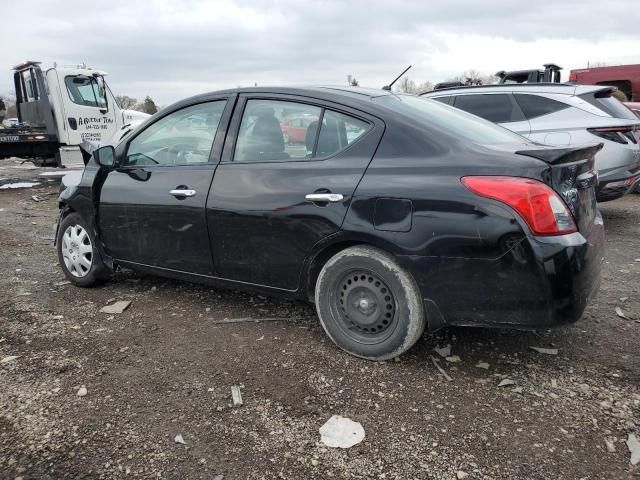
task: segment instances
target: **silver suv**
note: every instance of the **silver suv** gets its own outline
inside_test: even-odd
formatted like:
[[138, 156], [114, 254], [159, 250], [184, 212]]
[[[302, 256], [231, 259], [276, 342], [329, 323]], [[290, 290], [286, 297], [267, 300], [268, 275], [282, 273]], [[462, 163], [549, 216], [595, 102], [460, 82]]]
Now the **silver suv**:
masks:
[[613, 200], [627, 194], [640, 176], [640, 119], [610, 94], [615, 90], [611, 87], [559, 84], [503, 84], [495, 85], [441, 89], [426, 93], [424, 97], [442, 102], [484, 118], [540, 143], [559, 146], [571, 146], [599, 141], [605, 145], [595, 158], [599, 177], [598, 202]]

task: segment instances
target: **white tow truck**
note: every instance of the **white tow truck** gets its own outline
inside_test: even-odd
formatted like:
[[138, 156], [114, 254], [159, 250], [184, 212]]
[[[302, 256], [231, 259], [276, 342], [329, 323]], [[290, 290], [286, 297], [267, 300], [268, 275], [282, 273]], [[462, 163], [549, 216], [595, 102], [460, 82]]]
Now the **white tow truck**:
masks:
[[14, 157], [26, 158], [37, 164], [63, 167], [83, 165], [83, 160], [79, 145], [85, 142], [96, 142], [115, 145], [135, 126], [151, 116], [138, 111], [121, 109], [105, 81], [106, 72], [96, 70], [85, 65], [65, 66], [54, 65], [45, 71], [41, 69], [40, 62], [29, 61], [13, 67], [17, 111], [19, 123], [9, 128], [0, 128], [0, 159]]

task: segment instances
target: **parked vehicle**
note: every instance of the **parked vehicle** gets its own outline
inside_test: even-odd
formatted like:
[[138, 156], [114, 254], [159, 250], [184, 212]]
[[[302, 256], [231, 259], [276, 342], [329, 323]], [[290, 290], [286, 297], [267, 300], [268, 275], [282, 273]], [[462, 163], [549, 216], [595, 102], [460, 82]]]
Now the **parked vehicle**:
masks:
[[144, 113], [120, 108], [104, 79], [106, 73], [83, 65], [64, 67], [55, 65], [43, 72], [39, 62], [29, 61], [13, 67], [18, 123], [0, 131], [0, 159], [17, 156], [37, 160], [41, 163], [57, 166], [82, 165], [82, 156], [78, 145], [85, 141], [116, 144], [129, 128], [140, 123], [150, 115]]
[[309, 125], [314, 122], [317, 122], [317, 117], [309, 114], [310, 115], [298, 115], [287, 117], [281, 122], [281, 126], [284, 136], [285, 142], [298, 143], [306, 143], [306, 135]]
[[561, 80], [561, 73], [562, 67], [551, 63], [544, 65], [544, 70], [533, 69], [514, 71], [500, 71], [495, 73], [499, 84], [524, 83], [559, 83]]
[[631, 110], [634, 114], [640, 118], [640, 102], [625, 102], [624, 105]]
[[425, 93], [424, 96], [456, 107], [491, 121], [540, 143], [559, 146], [574, 146], [596, 141], [602, 141], [605, 147], [597, 154], [596, 162], [599, 178], [597, 198], [601, 202], [617, 199], [627, 193], [640, 173], [640, 123], [635, 115], [611, 95], [613, 89], [609, 87], [581, 86], [562, 84], [506, 84], [443, 90]]
[[[88, 287], [106, 281], [117, 266], [193, 281], [248, 288], [314, 302], [324, 330], [339, 347], [359, 357], [380, 360], [395, 357], [414, 345], [426, 327], [433, 330], [446, 325], [483, 325], [542, 329], [578, 320], [598, 286], [603, 255], [604, 229], [596, 207], [594, 157], [601, 144], [577, 148], [555, 148], [539, 145], [473, 115], [416, 96], [356, 88], [253, 88], [222, 91], [193, 97], [170, 106], [134, 130], [119, 145], [96, 149], [80, 177], [64, 179], [59, 201], [61, 212], [56, 238], [59, 261], [66, 277], [77, 286]], [[284, 143], [281, 124], [284, 112], [317, 118], [308, 125], [304, 149]], [[189, 125], [191, 115], [212, 118], [209, 131], [174, 129], [175, 124]]]
[[582, 69], [575, 69], [570, 71], [569, 81], [582, 85], [593, 85], [616, 86], [626, 97], [627, 101], [640, 101], [640, 63], [633, 65], [628, 65], [597, 67]]
[[3, 126], [7, 128], [13, 128], [17, 127], [20, 123], [19, 119], [14, 117], [10, 118], [7, 118], [3, 120]]

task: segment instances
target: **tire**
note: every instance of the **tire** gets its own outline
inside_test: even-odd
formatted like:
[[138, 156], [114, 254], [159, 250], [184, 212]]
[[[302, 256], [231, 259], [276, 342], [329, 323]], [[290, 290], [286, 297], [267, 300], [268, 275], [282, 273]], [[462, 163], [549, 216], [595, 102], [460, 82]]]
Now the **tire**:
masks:
[[110, 277], [110, 272], [103, 262], [96, 248], [96, 241], [87, 223], [76, 213], [71, 213], [63, 218], [58, 231], [56, 245], [60, 265], [67, 279], [77, 286], [88, 288], [105, 283]]
[[361, 358], [378, 361], [390, 359], [402, 354], [414, 345], [424, 332], [426, 321], [420, 292], [413, 277], [399, 266], [392, 256], [376, 248], [365, 246], [349, 247], [335, 255], [323, 266], [316, 283], [315, 296], [316, 308], [322, 327], [333, 342], [348, 353]]

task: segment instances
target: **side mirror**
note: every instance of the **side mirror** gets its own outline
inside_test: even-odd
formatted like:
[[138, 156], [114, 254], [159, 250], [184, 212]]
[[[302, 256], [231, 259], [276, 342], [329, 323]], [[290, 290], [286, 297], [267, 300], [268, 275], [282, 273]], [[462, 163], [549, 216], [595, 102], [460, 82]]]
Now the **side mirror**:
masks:
[[100, 166], [105, 167], [113, 167], [116, 163], [116, 159], [115, 150], [113, 146], [104, 146], [94, 151], [93, 155], [96, 161]]

